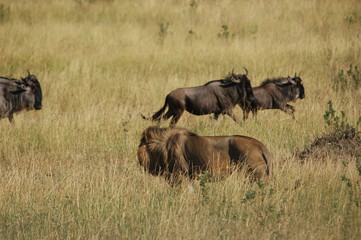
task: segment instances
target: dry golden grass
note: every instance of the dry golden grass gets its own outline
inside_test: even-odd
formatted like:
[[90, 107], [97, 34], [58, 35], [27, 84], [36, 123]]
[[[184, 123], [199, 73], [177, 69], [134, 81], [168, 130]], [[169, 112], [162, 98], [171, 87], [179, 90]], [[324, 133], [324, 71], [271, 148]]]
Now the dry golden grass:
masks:
[[[0, 120], [0, 239], [361, 239], [361, 179], [353, 158], [322, 162], [315, 158], [300, 166], [293, 156], [295, 150], [302, 149], [325, 131], [324, 112], [330, 99], [336, 110], [344, 110], [350, 123], [355, 124], [361, 113], [361, 90], [336, 91], [332, 90], [332, 81], [341, 69], [347, 70], [349, 64], [360, 65], [361, 55], [361, 5], [358, 0], [336, 1], [233, 1], [229, 0], [209, 1], [136, 1], [76, 0], [44, 1], [1, 0], [0, 9], [0, 75], [23, 77], [28, 69], [39, 78], [43, 89], [43, 107], [41, 111], [23, 112], [15, 116], [15, 124], [11, 125], [6, 119]], [[196, 187], [194, 192], [189, 192], [187, 186], [172, 188], [163, 180], [145, 174], [137, 163], [136, 152], [141, 132], [152, 123], [141, 120], [140, 113], [150, 115], [161, 107], [168, 92], [179, 87], [200, 85], [210, 80], [221, 78], [234, 68], [236, 72], [242, 72], [242, 66], [248, 68], [253, 86], [258, 85], [264, 78], [291, 75], [300, 71], [306, 91], [306, 98], [296, 103], [296, 121], [281, 111], [263, 111], [258, 114], [258, 122], [252, 118], [243, 124], [236, 124], [227, 116], [216, 122], [209, 116], [196, 117], [186, 113], [177, 124], [203, 135], [224, 135], [239, 134], [251, 136], [260, 140], [269, 148], [274, 157], [274, 176], [266, 185], [251, 184], [236, 173], [223, 181]], [[240, 118], [242, 114], [238, 107], [235, 110]]]

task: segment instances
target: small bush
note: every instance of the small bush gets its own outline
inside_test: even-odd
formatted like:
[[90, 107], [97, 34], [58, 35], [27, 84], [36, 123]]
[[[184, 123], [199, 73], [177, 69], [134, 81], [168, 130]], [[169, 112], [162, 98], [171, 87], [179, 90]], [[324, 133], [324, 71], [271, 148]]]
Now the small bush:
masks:
[[159, 30], [158, 35], [159, 39], [159, 43], [162, 44], [163, 44], [165, 39], [169, 32], [169, 25], [171, 25], [167, 22], [165, 23], [160, 23], [158, 24]]
[[357, 129], [359, 124], [360, 124], [361, 116], [359, 118], [356, 124], [357, 125], [353, 125], [347, 121], [346, 115], [344, 111], [341, 110], [339, 115], [337, 112], [333, 107], [333, 105], [331, 99], [328, 103], [328, 109], [325, 111], [324, 118], [325, 121], [327, 126], [326, 130], [327, 130], [326, 136], [330, 138], [339, 139], [352, 139], [356, 137], [359, 133]]
[[8, 21], [10, 17], [10, 7], [3, 5], [5, 4], [0, 4], [0, 23], [2, 23]]
[[246, 202], [251, 200], [255, 198], [257, 193], [256, 191], [250, 190], [245, 193], [245, 197], [241, 200], [242, 203], [246, 203]]
[[167, 22], [165, 23], [161, 23], [157, 26], [159, 26], [159, 31], [158, 35], [161, 37], [163, 37], [167, 36], [168, 32], [169, 23]]
[[[311, 157], [315, 158], [322, 159], [330, 155], [335, 156], [339, 159], [349, 156], [354, 159], [360, 154], [361, 150], [361, 133], [357, 129], [360, 123], [361, 116], [355, 126], [347, 121], [345, 112], [340, 110], [340, 115], [333, 107], [332, 101], [328, 101], [328, 108], [323, 116], [326, 123], [326, 132], [321, 136], [316, 138], [311, 145], [301, 152], [297, 151], [296, 154], [297, 157], [302, 160]], [[344, 165], [349, 164], [345, 159]]]
[[361, 16], [358, 16], [357, 12], [353, 12], [350, 16], [348, 16], [344, 19], [345, 21], [348, 25], [352, 25], [358, 22], [361, 22]]
[[225, 39], [231, 38], [232, 36], [232, 39], [235, 35], [236, 34], [232, 34], [229, 30], [229, 27], [226, 25], [222, 25], [221, 27], [221, 31], [219, 32], [217, 36], [220, 38]]
[[361, 177], [361, 154], [360, 152], [356, 158], [356, 167], [359, 174]]
[[361, 86], [361, 74], [357, 65], [353, 67], [353, 64], [350, 64], [349, 69], [346, 71], [342, 69], [338, 72], [337, 77], [333, 79], [333, 86], [334, 90], [338, 91], [351, 90], [356, 90], [360, 88]]
[[195, 38], [196, 40], [197, 35], [195, 31], [191, 29], [189, 31], [188, 29], [187, 39], [186, 37], [187, 41], [191, 41], [190, 42], [194, 40]]
[[348, 123], [345, 116], [345, 112], [341, 110], [340, 113], [340, 115], [338, 115], [336, 111], [333, 107], [333, 104], [331, 100], [326, 104], [328, 104], [328, 108], [325, 112], [324, 116], [323, 116], [325, 121], [327, 125], [332, 130], [329, 132], [339, 132], [348, 131], [352, 129], [352, 131], [355, 131], [355, 128]]
[[203, 173], [198, 175], [198, 178], [201, 189], [203, 200], [204, 202], [209, 203], [210, 199], [209, 192], [209, 186], [206, 184], [215, 180], [214, 179], [209, 171], [204, 171]]
[[192, 9], [196, 9], [198, 6], [198, 5], [197, 1], [193, 0], [189, 2], [191, 3], [189, 5]]

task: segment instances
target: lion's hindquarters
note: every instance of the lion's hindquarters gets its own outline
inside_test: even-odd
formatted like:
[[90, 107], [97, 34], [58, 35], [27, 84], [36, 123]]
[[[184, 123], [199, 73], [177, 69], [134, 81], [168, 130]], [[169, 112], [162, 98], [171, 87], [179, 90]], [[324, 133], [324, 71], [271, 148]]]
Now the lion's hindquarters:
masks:
[[[252, 138], [240, 136], [235, 136], [231, 144], [233, 146], [229, 147], [237, 150], [232, 150], [234, 151], [232, 158], [238, 160], [238, 164], [241, 166], [245, 166], [247, 169], [255, 178], [260, 179], [264, 178], [270, 175], [271, 167], [270, 169], [271, 160], [269, 152], [263, 144], [257, 140]], [[238, 152], [238, 156], [234, 154]]]
[[259, 153], [255, 154], [249, 158], [248, 164], [250, 171], [255, 178], [258, 179], [262, 179], [268, 176], [269, 176], [268, 172], [268, 167], [262, 154], [263, 153]]
[[272, 157], [270, 153], [266, 147], [264, 145], [261, 149], [263, 158], [265, 161], [267, 165], [267, 170], [266, 172], [268, 176], [272, 176]]

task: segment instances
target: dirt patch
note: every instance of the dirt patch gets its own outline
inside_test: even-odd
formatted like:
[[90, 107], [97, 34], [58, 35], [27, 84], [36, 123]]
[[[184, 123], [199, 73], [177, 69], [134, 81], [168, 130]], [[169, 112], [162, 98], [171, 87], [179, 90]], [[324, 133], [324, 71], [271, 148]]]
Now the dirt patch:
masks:
[[296, 158], [303, 162], [311, 159], [316, 160], [334, 159], [336, 160], [341, 158], [344, 159], [345, 157], [350, 158], [354, 158], [361, 157], [361, 133], [353, 128], [348, 129], [336, 131], [330, 134], [320, 137], [316, 138], [312, 144], [307, 148], [303, 151], [296, 151], [295, 154]]

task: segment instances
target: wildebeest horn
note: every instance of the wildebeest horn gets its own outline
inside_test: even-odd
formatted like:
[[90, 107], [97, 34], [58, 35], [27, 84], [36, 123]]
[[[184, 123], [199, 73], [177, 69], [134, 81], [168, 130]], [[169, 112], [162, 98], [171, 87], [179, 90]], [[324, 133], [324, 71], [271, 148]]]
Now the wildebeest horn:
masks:
[[291, 78], [290, 77], [289, 82], [293, 85], [295, 85], [297, 83]]
[[298, 76], [297, 75], [297, 73], [295, 71], [295, 76], [293, 77], [298, 77], [300, 77], [300, 71], [298, 75]]
[[243, 68], [245, 69], [246, 73], [245, 75], [247, 76], [248, 75], [248, 71], [244, 66]]
[[234, 68], [232, 68], [231, 76], [234, 77], [235, 77], [234, 70]]
[[31, 75], [28, 69], [27, 72], [29, 77]]

